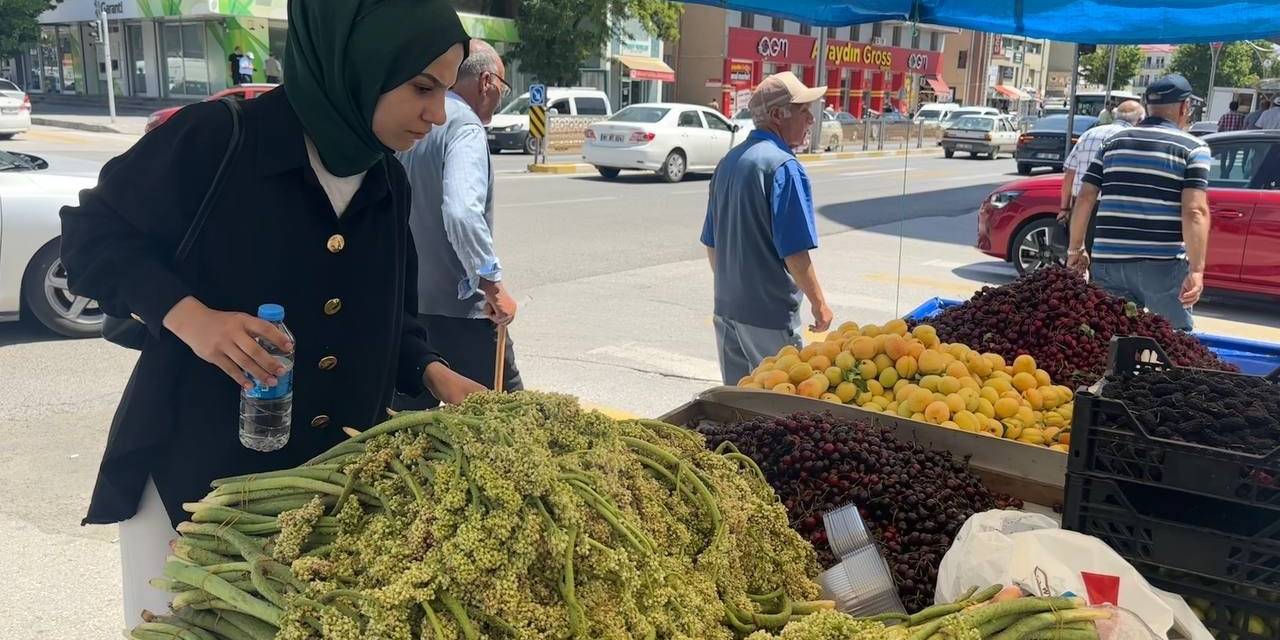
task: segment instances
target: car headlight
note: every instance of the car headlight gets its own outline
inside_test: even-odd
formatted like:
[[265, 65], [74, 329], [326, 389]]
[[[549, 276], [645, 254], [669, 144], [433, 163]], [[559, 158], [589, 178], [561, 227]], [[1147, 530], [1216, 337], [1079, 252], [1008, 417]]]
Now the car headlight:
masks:
[[1019, 191], [1001, 191], [991, 194], [988, 199], [988, 203], [995, 209], [1002, 209], [1015, 200], [1023, 193]]

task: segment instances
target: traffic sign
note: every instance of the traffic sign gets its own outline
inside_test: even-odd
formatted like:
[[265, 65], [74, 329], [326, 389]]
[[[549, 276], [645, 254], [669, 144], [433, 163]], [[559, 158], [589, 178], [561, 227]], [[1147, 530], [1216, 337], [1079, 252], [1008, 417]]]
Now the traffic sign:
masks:
[[[544, 138], [547, 130], [547, 115], [545, 106], [531, 106], [529, 110], [529, 134], [535, 138]], [[531, 100], [533, 94], [531, 89]]]
[[1217, 51], [1221, 49], [1224, 43], [1220, 41], [1216, 42], [1211, 42], [1210, 45], [1215, 51]]
[[529, 106], [544, 106], [546, 103], [546, 86], [543, 84], [532, 84], [529, 89]]

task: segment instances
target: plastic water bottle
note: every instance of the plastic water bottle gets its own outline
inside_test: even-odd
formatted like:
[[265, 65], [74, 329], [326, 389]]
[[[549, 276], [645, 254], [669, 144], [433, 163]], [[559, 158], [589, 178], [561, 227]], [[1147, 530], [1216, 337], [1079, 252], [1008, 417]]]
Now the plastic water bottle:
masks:
[[[273, 387], [266, 386], [264, 382], [253, 379], [253, 388], [241, 391], [239, 436], [241, 443], [249, 449], [264, 452], [275, 451], [285, 446], [290, 436], [292, 412], [294, 354], [287, 353], [263, 338], [258, 338], [259, 344], [281, 364], [285, 367], [285, 373], [277, 377], [278, 383]], [[282, 306], [275, 304], [262, 304], [258, 310], [258, 317], [272, 323], [292, 341], [293, 337], [284, 323], [285, 312]]]

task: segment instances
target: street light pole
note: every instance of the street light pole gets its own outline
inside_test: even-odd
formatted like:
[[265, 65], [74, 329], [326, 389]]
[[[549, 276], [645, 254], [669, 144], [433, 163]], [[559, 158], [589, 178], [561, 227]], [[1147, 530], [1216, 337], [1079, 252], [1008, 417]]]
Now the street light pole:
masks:
[[1211, 52], [1211, 67], [1209, 79], [1208, 94], [1206, 97], [1206, 101], [1204, 119], [1212, 119], [1212, 107], [1214, 95], [1214, 88], [1216, 77], [1216, 70], [1222, 45], [1222, 42], [1214, 42], [1210, 44]]
[[114, 97], [114, 87], [109, 26], [104, 4], [99, 2], [98, 7], [99, 30], [102, 41], [102, 51], [105, 62], [105, 69], [110, 122], [114, 124], [116, 120], [116, 107]]
[[1067, 101], [1068, 107], [1066, 130], [1066, 135], [1064, 135], [1064, 141], [1063, 162], [1065, 167], [1066, 158], [1070, 153], [1072, 145], [1072, 132], [1074, 132], [1074, 123], [1077, 106], [1075, 100], [1078, 88], [1079, 76], [1080, 54], [1079, 44], [1074, 44], [1073, 59], [1073, 66], [1071, 78], [1071, 82]]
[[[827, 27], [820, 27], [818, 36], [815, 75], [815, 86], [822, 86], [826, 85], [827, 39]], [[823, 115], [826, 105], [826, 98], [825, 94], [815, 104], [814, 121], [811, 129], [809, 149], [810, 153], [817, 153], [821, 146]]]

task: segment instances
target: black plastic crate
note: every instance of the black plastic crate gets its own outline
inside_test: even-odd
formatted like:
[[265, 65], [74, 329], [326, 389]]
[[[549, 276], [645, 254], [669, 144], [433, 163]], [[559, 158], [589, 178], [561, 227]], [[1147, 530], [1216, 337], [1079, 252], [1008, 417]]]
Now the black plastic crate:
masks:
[[1063, 521], [1064, 528], [1097, 537], [1126, 559], [1153, 572], [1165, 569], [1188, 572], [1256, 589], [1280, 590], [1280, 512], [1196, 496], [1154, 485], [1085, 474], [1068, 473]]
[[1215, 638], [1222, 640], [1274, 640], [1280, 637], [1280, 591], [1266, 591], [1243, 587], [1224, 581], [1169, 570], [1151, 571], [1139, 564], [1138, 568], [1153, 586], [1183, 596]]
[[[1280, 447], [1255, 455], [1157, 437], [1147, 432], [1121, 400], [1101, 397], [1106, 384], [1104, 380], [1091, 390], [1081, 390], [1076, 396], [1072, 425], [1072, 444], [1068, 462], [1069, 471], [1154, 483], [1198, 494], [1254, 505], [1280, 509]], [[1119, 337], [1112, 339], [1109, 373], [1156, 371], [1175, 368], [1158, 344], [1149, 338]], [[1277, 372], [1264, 378], [1255, 377], [1259, 384], [1275, 384]], [[1209, 375], [1222, 376], [1239, 374], [1205, 371]]]

